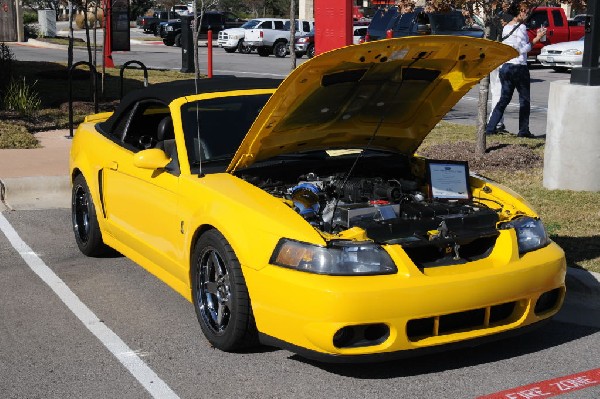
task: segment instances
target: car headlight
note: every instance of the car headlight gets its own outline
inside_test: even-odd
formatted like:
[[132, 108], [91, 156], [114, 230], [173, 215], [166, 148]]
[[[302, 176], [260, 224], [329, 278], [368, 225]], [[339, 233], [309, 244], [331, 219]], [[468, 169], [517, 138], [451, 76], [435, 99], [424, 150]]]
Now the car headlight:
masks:
[[507, 229], [514, 228], [516, 232], [517, 236], [519, 251], [521, 253], [532, 251], [548, 245], [550, 242], [547, 232], [541, 220], [530, 217], [522, 217], [506, 223], [502, 225], [502, 228]]
[[299, 38], [297, 41], [297, 43], [305, 43], [309, 42], [309, 39], [307, 38]]
[[584, 52], [578, 49], [569, 49], [565, 51], [564, 50], [563, 54], [568, 55], [582, 55], [583, 53]]
[[173, 31], [173, 27], [172, 26], [168, 26], [164, 29], [166, 29], [166, 31]]
[[397, 268], [388, 254], [382, 247], [371, 242], [339, 241], [331, 241], [328, 247], [323, 247], [282, 238], [277, 245], [270, 260], [271, 264], [306, 272], [330, 275], [369, 275], [392, 274], [397, 272]]
[[548, 52], [548, 51], [545, 47], [541, 49], [541, 54], [547, 54]]

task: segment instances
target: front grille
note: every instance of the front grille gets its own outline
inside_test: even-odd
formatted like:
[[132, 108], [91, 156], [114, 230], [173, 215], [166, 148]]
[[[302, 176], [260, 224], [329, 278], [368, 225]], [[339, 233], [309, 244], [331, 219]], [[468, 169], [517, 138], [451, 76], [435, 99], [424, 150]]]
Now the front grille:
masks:
[[559, 50], [548, 50], [547, 53], [550, 54], [555, 55], [560, 54], [563, 52]]
[[517, 301], [471, 310], [419, 319], [410, 320], [407, 324], [407, 335], [410, 341], [417, 341], [429, 337], [445, 335], [462, 331], [482, 329], [510, 323], [514, 320], [513, 314], [517, 306]]

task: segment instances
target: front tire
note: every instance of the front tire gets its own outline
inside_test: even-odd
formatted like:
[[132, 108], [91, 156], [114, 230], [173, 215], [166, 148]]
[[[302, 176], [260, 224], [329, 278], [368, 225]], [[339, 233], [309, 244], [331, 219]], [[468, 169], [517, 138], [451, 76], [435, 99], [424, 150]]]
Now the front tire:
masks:
[[315, 53], [315, 48], [314, 44], [310, 43], [307, 49], [307, 56], [309, 59], [314, 57]]
[[80, 250], [84, 255], [92, 257], [103, 255], [109, 248], [104, 244], [101, 231], [98, 222], [95, 207], [91, 197], [89, 188], [83, 175], [79, 175], [73, 180], [71, 209], [72, 211], [72, 225], [76, 242]]
[[238, 51], [243, 54], [247, 54], [251, 53], [252, 49], [251, 46], [246, 46], [243, 39], [241, 39], [238, 44]]
[[201, 328], [205, 336], [212, 346], [224, 351], [233, 351], [246, 347], [256, 345], [258, 341], [258, 336], [253, 316], [248, 292], [243, 275], [240, 264], [233, 250], [224, 237], [217, 230], [210, 230], [201, 235], [196, 244], [192, 257], [192, 299]]

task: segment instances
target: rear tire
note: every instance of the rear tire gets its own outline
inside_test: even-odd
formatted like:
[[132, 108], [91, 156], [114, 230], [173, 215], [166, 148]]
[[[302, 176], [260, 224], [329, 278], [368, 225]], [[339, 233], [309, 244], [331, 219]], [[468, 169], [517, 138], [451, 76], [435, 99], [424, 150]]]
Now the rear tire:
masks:
[[249, 296], [240, 264], [233, 250], [224, 237], [216, 230], [209, 230], [200, 236], [193, 251], [191, 268], [192, 272], [192, 299], [201, 328], [208, 341], [216, 348], [225, 351], [233, 351], [258, 344], [258, 335], [253, 315]]
[[72, 225], [76, 242], [81, 252], [86, 256], [95, 257], [103, 255], [108, 251], [108, 247], [104, 244], [101, 231], [98, 222], [95, 207], [87, 184], [83, 175], [79, 175], [73, 180], [71, 210], [72, 210]]
[[286, 46], [286, 42], [281, 41], [274, 44], [273, 53], [277, 58], [284, 58], [286, 55], [287, 51]]

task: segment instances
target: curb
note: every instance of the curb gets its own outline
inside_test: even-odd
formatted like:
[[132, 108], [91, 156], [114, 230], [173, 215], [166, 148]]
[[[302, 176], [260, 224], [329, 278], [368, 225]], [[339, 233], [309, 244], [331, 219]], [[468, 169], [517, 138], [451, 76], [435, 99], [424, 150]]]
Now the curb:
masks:
[[43, 209], [70, 208], [70, 199], [71, 183], [68, 176], [37, 176], [35, 177], [3, 178], [0, 182], [0, 200], [3, 206], [9, 210], [22, 210]]

